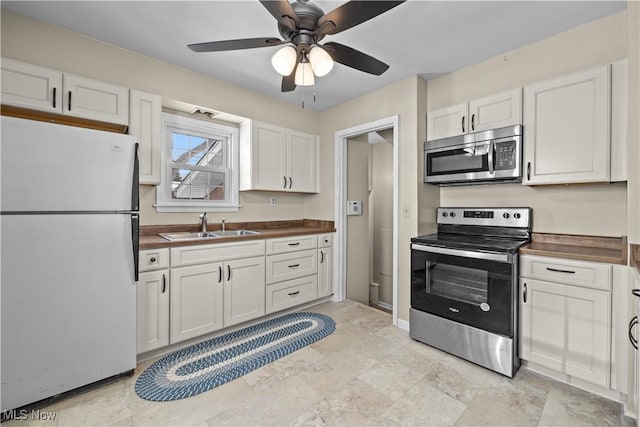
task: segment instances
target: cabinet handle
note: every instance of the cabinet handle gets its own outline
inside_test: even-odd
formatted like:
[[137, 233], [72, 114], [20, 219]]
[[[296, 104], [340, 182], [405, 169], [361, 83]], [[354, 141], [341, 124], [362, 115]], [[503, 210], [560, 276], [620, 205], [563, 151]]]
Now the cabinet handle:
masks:
[[321, 257], [320, 263], [323, 263], [324, 261], [324, 252], [322, 251], [320, 251]]
[[223, 267], [219, 266], [219, 279], [218, 283], [222, 282], [222, 268]]
[[68, 111], [71, 111], [72, 102], [71, 104], [72, 97], [72, 93], [73, 92], [69, 91], [68, 96]]
[[465, 131], [465, 116], [463, 116], [461, 121], [462, 129], [463, 134]]
[[54, 87], [53, 90], [52, 103], [54, 110], [56, 107], [56, 96], [57, 88]]
[[289, 296], [294, 296], [299, 294], [300, 292], [301, 291], [298, 291], [294, 292], [288, 293]]
[[631, 320], [629, 324], [628, 331], [628, 336], [631, 343], [633, 347], [637, 350], [638, 350], [638, 341], [633, 335], [632, 330], [634, 326], [638, 325], [638, 317], [634, 316]]
[[476, 113], [472, 114], [471, 121], [471, 129], [472, 131], [475, 130], [475, 114]]
[[525, 282], [523, 288], [523, 303], [526, 303], [527, 301], [527, 285]]
[[634, 289], [631, 291], [634, 296], [639, 297], [640, 297], [640, 289]]
[[283, 176], [283, 188], [286, 189], [287, 184], [287, 180], [286, 176]]
[[150, 263], [154, 263], [156, 262], [156, 258], [154, 257], [152, 257], [149, 259]]
[[296, 246], [300, 245], [300, 242], [295, 242], [297, 243], [289, 243], [288, 246]]
[[549, 271], [554, 272], [570, 274], [574, 274], [576, 273], [575, 271], [558, 269], [552, 268], [547, 267], [546, 269]]
[[293, 188], [292, 187], [292, 179], [293, 178], [289, 177], [289, 189]]
[[231, 272], [230, 265], [227, 265], [228, 274], [227, 279], [227, 281], [230, 281], [231, 276]]
[[300, 266], [300, 264], [295, 264], [291, 265], [288, 265], [289, 268], [296, 268]]
[[164, 294], [166, 290], [166, 277], [164, 273], [162, 276], [162, 293]]
[[531, 168], [531, 162], [528, 162], [527, 165], [527, 180], [530, 180]]

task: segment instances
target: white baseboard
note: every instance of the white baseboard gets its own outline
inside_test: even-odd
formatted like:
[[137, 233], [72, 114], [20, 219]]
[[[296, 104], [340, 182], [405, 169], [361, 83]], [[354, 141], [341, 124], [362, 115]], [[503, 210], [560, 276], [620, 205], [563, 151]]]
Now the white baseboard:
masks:
[[405, 320], [401, 319], [398, 319], [397, 323], [397, 327], [403, 330], [408, 331], [409, 331], [409, 322]]

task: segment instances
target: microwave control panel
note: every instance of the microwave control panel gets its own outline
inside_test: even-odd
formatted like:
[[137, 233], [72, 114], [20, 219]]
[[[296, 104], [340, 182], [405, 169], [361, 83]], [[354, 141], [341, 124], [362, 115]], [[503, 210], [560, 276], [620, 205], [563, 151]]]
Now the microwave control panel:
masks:
[[516, 141], [513, 140], [509, 141], [501, 142], [495, 144], [495, 170], [508, 170], [515, 169], [517, 165], [517, 161], [516, 157], [518, 153], [516, 145]]

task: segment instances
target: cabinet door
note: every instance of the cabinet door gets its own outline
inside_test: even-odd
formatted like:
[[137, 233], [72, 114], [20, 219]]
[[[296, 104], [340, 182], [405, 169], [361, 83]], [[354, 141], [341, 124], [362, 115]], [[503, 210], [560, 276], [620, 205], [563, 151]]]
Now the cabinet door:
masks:
[[225, 282], [224, 297], [224, 326], [226, 327], [260, 317], [265, 315], [265, 257], [258, 257], [228, 261], [224, 265]]
[[332, 294], [332, 248], [330, 247], [318, 249], [318, 298], [328, 296]]
[[23, 108], [34, 109], [58, 114], [62, 112], [62, 72], [2, 57], [1, 70], [1, 84], [2, 104], [15, 106]]
[[607, 66], [527, 86], [524, 89], [524, 112], [525, 170], [523, 183], [528, 185], [609, 181], [610, 172], [610, 72]]
[[137, 354], [143, 353], [169, 345], [169, 270], [162, 270], [140, 273], [137, 285]]
[[519, 125], [522, 121], [522, 88], [513, 90], [486, 97], [469, 102], [469, 120], [470, 132], [475, 132], [499, 128], [514, 125]]
[[104, 122], [128, 125], [129, 121], [129, 89], [107, 83], [65, 73], [63, 76], [64, 94], [63, 99], [63, 114]]
[[175, 343], [223, 328], [223, 302], [222, 263], [211, 263], [207, 264], [171, 269], [170, 307], [171, 311], [171, 344]]
[[159, 95], [150, 94], [135, 90], [131, 90], [130, 95], [130, 109], [129, 134], [135, 136], [139, 145], [139, 176], [140, 184], [160, 184], [161, 155], [162, 145], [162, 124], [161, 119], [162, 99]]
[[318, 193], [318, 142], [316, 136], [300, 132], [288, 130], [287, 135], [287, 159], [288, 181], [287, 190], [298, 192]]
[[468, 103], [464, 103], [451, 106], [440, 109], [427, 112], [427, 141], [464, 134], [469, 131], [468, 112]]
[[606, 292], [521, 278], [521, 358], [580, 379], [605, 387], [609, 386], [610, 341], [609, 336], [610, 324], [610, 294]]
[[284, 191], [288, 185], [286, 167], [286, 129], [261, 123], [254, 123], [253, 128], [253, 137], [251, 142], [252, 156], [252, 189], [257, 190], [265, 190]]

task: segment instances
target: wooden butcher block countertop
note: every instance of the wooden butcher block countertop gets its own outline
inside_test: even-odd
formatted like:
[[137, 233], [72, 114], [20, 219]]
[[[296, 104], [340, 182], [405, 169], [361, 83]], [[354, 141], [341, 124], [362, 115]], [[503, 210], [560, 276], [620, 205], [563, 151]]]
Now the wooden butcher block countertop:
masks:
[[532, 242], [520, 248], [520, 254], [544, 256], [616, 264], [626, 265], [627, 261], [627, 241], [626, 236], [619, 237], [607, 237], [537, 233], [532, 233]]
[[[269, 221], [259, 222], [226, 223], [226, 230], [234, 230], [243, 229], [260, 232], [259, 234], [243, 236], [230, 236], [205, 239], [170, 241], [158, 235], [160, 233], [195, 232], [200, 231], [198, 224], [186, 225], [157, 225], [140, 227], [140, 250], [170, 247], [213, 244], [239, 241], [254, 240], [302, 235], [328, 233], [335, 232], [333, 221], [303, 219], [301, 220]], [[220, 223], [208, 223], [208, 230], [213, 233], [221, 228]]]

